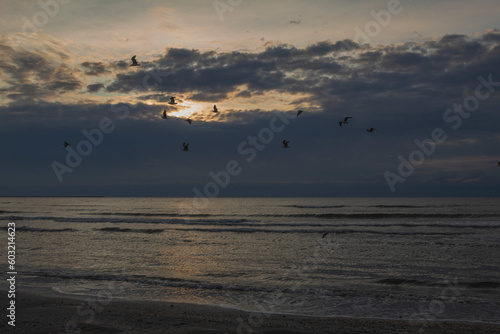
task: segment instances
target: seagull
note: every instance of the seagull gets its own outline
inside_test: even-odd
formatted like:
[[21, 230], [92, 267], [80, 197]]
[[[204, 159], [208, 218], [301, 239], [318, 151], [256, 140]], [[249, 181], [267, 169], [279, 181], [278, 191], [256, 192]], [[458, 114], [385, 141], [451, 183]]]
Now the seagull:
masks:
[[178, 103], [175, 102], [175, 97], [170, 97], [170, 102], [167, 103], [174, 105]]
[[371, 133], [374, 131], [376, 131], [376, 129], [372, 128], [370, 128], [365, 130], [368, 132]]
[[[72, 145], [67, 142], [64, 142], [64, 146], [65, 148], [69, 146], [70, 146]], [[499, 164], [500, 166], [500, 163]]]
[[213, 112], [216, 113], [218, 112], [218, 110], [215, 104], [213, 107]]
[[166, 112], [166, 110], [164, 110], [163, 113], [162, 118], [164, 119], [168, 119]]
[[187, 120], [186, 118], [186, 122], [188, 122], [191, 126], [192, 121], [189, 117]]
[[340, 121], [339, 124], [339, 126], [342, 126], [342, 124], [350, 124], [348, 123], [348, 119], [352, 118], [353, 117], [346, 117], [345, 116], [344, 121]]
[[283, 146], [281, 147], [285, 148], [289, 148], [288, 145], [290, 141], [283, 140]]
[[302, 110], [298, 110], [296, 117], [298, 117], [301, 113], [305, 112]]
[[181, 150], [185, 151], [189, 151], [189, 143], [185, 144], [187, 143], [183, 142], [182, 147], [183, 145], [183, 149]]
[[132, 60], [132, 64], [129, 66], [140, 66], [140, 62], [139, 64], [136, 59], [136, 55], [135, 55], [130, 59]]

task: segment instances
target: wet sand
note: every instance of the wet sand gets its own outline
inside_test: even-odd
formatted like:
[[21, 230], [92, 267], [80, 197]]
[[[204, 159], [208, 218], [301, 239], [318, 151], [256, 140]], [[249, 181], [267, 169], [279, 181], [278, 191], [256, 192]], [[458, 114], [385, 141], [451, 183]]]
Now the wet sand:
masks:
[[[346, 318], [323, 318], [287, 315], [252, 313], [214, 306], [161, 302], [128, 301], [120, 300], [73, 299], [62, 297], [47, 297], [19, 291], [16, 294], [16, 328], [6, 324], [8, 333], [120, 333], [270, 333], [274, 334], [297, 333], [448, 333], [500, 333], [500, 325], [484, 324], [479, 323], [407, 321], [403, 320], [381, 320]], [[4, 307], [8, 303], [2, 298], [3, 319], [8, 311]], [[7, 291], [1, 291], [3, 296], [7, 295]]]

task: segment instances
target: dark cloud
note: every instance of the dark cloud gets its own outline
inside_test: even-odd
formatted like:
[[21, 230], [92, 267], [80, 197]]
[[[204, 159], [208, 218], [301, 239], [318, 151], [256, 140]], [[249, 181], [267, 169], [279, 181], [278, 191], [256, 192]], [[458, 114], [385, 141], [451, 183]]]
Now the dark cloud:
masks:
[[94, 93], [99, 91], [105, 87], [103, 83], [95, 83], [97, 84], [93, 84], [87, 85], [87, 91], [90, 93]]
[[84, 69], [84, 73], [87, 75], [92, 76], [96, 76], [101, 75], [105, 73], [109, 73], [110, 72], [107, 68], [105, 63], [99, 62], [88, 62], [88, 61], [80, 64]]
[[483, 35], [483, 39], [484, 41], [495, 42], [500, 42], [500, 31], [498, 30], [493, 30]]
[[236, 97], [250, 98], [252, 95], [252, 93], [247, 90], [243, 90], [245, 91], [242, 91], [237, 94], [236, 93]]
[[[296, 189], [319, 189], [323, 184], [348, 191], [350, 185], [359, 190], [366, 184], [372, 189], [368, 195], [387, 194], [388, 188], [382, 175], [386, 170], [397, 172], [400, 156], [407, 157], [416, 147], [415, 140], [429, 138], [434, 128], [443, 128], [448, 138], [401, 188], [404, 194], [422, 194], [428, 190], [444, 195], [443, 186], [484, 188], [488, 195], [500, 182], [495, 161], [499, 160], [500, 87], [463, 121], [461, 127], [455, 131], [443, 118], [445, 111], [475, 94], [479, 75], [500, 83], [500, 40], [498, 31], [490, 31], [480, 36], [448, 35], [434, 41], [383, 46], [360, 46], [352, 41], [331, 42], [323, 41], [301, 48], [284, 44], [269, 44], [260, 52], [219, 52], [177, 48], [169, 48], [160, 56], [143, 62], [143, 67], [131, 68], [126, 60], [107, 64], [83, 62], [84, 71], [70, 67], [65, 61], [55, 63], [43, 52], [15, 50], [9, 45], [0, 43], [0, 68], [4, 81], [0, 96], [10, 99], [11, 103], [2, 105], [0, 112], [0, 129], [9, 135], [9, 145], [0, 145], [0, 154], [8, 158], [0, 170], [4, 178], [2, 186], [26, 185], [58, 186], [50, 166], [51, 161], [64, 159], [66, 152], [61, 147], [62, 141], [78, 142], [85, 139], [82, 130], [96, 128], [104, 117], [110, 118], [116, 126], [116, 131], [106, 136], [103, 143], [67, 179], [74, 185], [104, 184], [114, 187], [157, 184], [157, 180], [165, 180], [165, 184], [189, 185], [210, 182], [209, 172], [223, 169], [227, 161], [234, 159], [242, 163], [244, 172], [234, 180], [239, 185], [253, 184], [262, 191], [276, 184], [293, 184], [295, 188], [278, 187], [275, 194], [301, 193]], [[307, 112], [295, 118], [262, 149], [253, 163], [247, 163], [244, 155], [238, 153], [238, 146], [266, 129], [275, 114], [302, 107]], [[114, 105], [94, 102], [56, 103], [58, 96], [86, 87], [87, 92], [123, 93], [141, 101], [155, 100], [160, 104], [120, 105], [129, 109], [129, 116], [121, 121]], [[183, 100], [207, 102], [207, 111], [198, 115], [191, 126], [182, 118], [160, 119], [161, 110], [180, 110]], [[276, 110], [265, 110], [250, 98], [277, 92], [297, 98]], [[229, 109], [223, 102], [231, 96], [248, 99], [249, 106], [240, 110]], [[88, 76], [103, 74], [108, 69], [113, 80], [108, 84], [86, 82]], [[348, 126], [339, 127], [337, 122], [347, 116], [354, 117]], [[28, 146], [37, 152], [34, 156], [17, 154]], [[36, 180], [22, 166], [37, 166]], [[183, 140], [191, 143], [189, 155], [180, 150]], [[168, 105], [169, 96], [178, 96], [179, 107]], [[290, 150], [282, 150], [280, 143], [284, 139], [290, 140]], [[211, 104], [217, 104], [221, 112], [216, 115], [210, 112]], [[15, 177], [15, 171], [26, 173], [26, 181]], [[260, 191], [241, 186], [257, 196]], [[365, 132], [370, 126], [378, 130], [373, 133]], [[244, 190], [235, 191], [231, 194], [245, 195]]]
[[227, 94], [223, 93], [212, 93], [198, 92], [189, 96], [189, 100], [199, 101], [206, 102], [215, 102], [223, 100], [227, 98]]
[[53, 48], [48, 48], [47, 51], [37, 51], [21, 49], [16, 49], [5, 41], [0, 39], [0, 57], [1, 61], [0, 66], [3, 76], [4, 83], [8, 88], [3, 89], [4, 96], [11, 100], [13, 104], [27, 104], [57, 97], [65, 93], [79, 90], [83, 84], [81, 76], [81, 71], [70, 65], [68, 56], [62, 57], [60, 61], [51, 56], [54, 53], [59, 54], [63, 52], [54, 52]]

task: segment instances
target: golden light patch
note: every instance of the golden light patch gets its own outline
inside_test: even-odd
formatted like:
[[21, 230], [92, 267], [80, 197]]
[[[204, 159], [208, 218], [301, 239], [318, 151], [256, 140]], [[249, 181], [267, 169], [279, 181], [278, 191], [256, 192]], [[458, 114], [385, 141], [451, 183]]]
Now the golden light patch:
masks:
[[183, 101], [175, 105], [177, 109], [174, 111], [169, 111], [168, 114], [169, 116], [183, 118], [199, 119], [203, 119], [211, 112], [210, 105], [206, 103], [193, 102], [189, 101]]

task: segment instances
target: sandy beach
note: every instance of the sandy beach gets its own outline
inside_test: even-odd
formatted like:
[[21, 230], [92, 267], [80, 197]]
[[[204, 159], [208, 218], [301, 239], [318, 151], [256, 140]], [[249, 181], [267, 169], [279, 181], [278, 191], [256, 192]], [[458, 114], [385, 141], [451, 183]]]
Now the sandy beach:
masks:
[[[221, 307], [163, 302], [111, 301], [104, 299], [100, 301], [53, 297], [48, 297], [22, 292], [16, 292], [16, 324], [15, 329], [7, 324], [7, 333], [156, 333], [272, 333], [276, 334], [291, 333], [455, 333], [500, 333], [500, 326], [480, 323], [440, 322], [410, 322], [402, 320], [384, 320], [341, 318], [321, 318], [290, 315], [250, 313]], [[7, 295], [4, 290], [1, 295]]]

